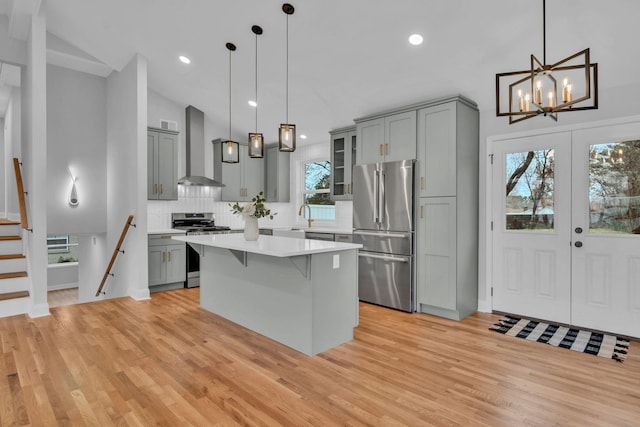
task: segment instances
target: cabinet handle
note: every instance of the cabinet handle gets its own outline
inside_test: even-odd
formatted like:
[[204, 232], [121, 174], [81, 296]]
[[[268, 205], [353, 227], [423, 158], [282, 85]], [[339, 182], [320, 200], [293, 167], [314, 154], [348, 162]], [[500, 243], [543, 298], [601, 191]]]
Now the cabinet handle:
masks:
[[168, 258], [168, 262], [171, 262], [171, 252], [169, 252], [171, 251], [167, 252]]
[[349, 186], [351, 185], [347, 184], [346, 185], [346, 194], [350, 194], [349, 191]]
[[424, 188], [424, 178], [422, 175], [420, 178], [420, 190], [423, 190]]
[[420, 206], [420, 218], [423, 219], [423, 206]]
[[160, 184], [160, 194], [163, 194], [163, 184]]
[[155, 189], [154, 193], [157, 194], [158, 192], [158, 184], [155, 184]]
[[379, 147], [379, 155], [382, 156], [383, 154], [383, 144], [380, 144]]
[[166, 254], [163, 250], [162, 255], [162, 263], [164, 263], [166, 259]]
[[388, 144], [385, 144], [385, 156], [388, 156], [389, 153], [388, 148]]

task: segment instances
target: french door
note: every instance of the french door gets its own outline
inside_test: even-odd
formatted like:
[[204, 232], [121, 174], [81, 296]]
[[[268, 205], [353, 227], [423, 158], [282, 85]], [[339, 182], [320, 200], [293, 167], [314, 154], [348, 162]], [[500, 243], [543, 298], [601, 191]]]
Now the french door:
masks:
[[493, 310], [507, 312], [627, 335], [640, 337], [640, 122], [512, 139], [495, 143], [493, 171]]

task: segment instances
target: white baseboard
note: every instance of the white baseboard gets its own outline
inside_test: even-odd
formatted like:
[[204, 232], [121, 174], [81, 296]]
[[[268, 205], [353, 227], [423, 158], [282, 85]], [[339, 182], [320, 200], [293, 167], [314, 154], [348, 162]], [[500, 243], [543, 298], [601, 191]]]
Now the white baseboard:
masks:
[[131, 292], [129, 296], [133, 299], [137, 301], [149, 300], [150, 299], [150, 293], [148, 288], [144, 289], [136, 289]]
[[47, 291], [52, 291], [66, 289], [78, 288], [79, 284], [77, 283], [69, 283], [65, 284], [60, 284], [49, 286], [47, 287]]
[[29, 317], [33, 318], [42, 317], [50, 315], [48, 303], [41, 303], [43, 304], [32, 305], [29, 307], [29, 311], [28, 313]]

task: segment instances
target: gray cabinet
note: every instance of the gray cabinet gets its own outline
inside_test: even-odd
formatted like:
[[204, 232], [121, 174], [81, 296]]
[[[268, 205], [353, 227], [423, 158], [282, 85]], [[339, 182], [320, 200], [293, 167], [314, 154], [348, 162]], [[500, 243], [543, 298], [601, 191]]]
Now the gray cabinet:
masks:
[[148, 268], [149, 286], [153, 288], [152, 291], [182, 288], [186, 279], [186, 244], [171, 239], [171, 235], [149, 235], [148, 240]]
[[266, 184], [265, 193], [266, 202], [290, 202], [290, 152], [281, 152], [277, 146], [267, 148], [266, 153], [266, 167], [265, 180]]
[[335, 200], [352, 200], [352, 187], [351, 176], [352, 168], [356, 161], [357, 143], [356, 128], [354, 126], [346, 128], [337, 129], [330, 132], [331, 144], [331, 197]]
[[356, 163], [363, 164], [416, 158], [416, 109], [375, 117], [356, 119], [356, 136], [359, 146]]
[[478, 254], [478, 158], [479, 130], [477, 105], [461, 96], [437, 101], [418, 110], [417, 152], [418, 156], [418, 206], [416, 230], [418, 239], [416, 248], [417, 260], [416, 280], [419, 311], [458, 320], [477, 310]]
[[240, 145], [238, 163], [228, 163], [222, 162], [221, 149], [222, 140], [218, 139], [213, 141], [214, 163], [214, 178], [226, 185], [221, 189], [221, 201], [249, 201], [260, 192], [264, 193], [265, 189], [264, 183], [265, 179], [264, 164], [264, 158], [250, 158], [248, 154], [248, 150], [246, 145]]
[[155, 128], [148, 128], [148, 199], [153, 200], [178, 200], [177, 184], [178, 176], [177, 166], [178, 150], [178, 132]]

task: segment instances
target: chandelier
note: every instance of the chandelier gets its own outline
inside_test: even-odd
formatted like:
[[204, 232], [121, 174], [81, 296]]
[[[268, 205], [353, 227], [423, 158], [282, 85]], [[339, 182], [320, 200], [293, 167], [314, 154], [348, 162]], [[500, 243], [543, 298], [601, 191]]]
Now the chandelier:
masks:
[[[531, 55], [529, 70], [517, 71], [496, 74], [496, 116], [508, 116], [510, 125], [542, 114], [548, 116], [557, 122], [557, 113], [563, 112], [598, 109], [597, 71], [597, 63], [590, 63], [590, 52], [589, 48], [576, 53], [553, 64], [546, 64], [546, 0], [543, 0], [543, 58], [542, 63], [535, 55]], [[506, 101], [508, 109], [503, 105]]]

